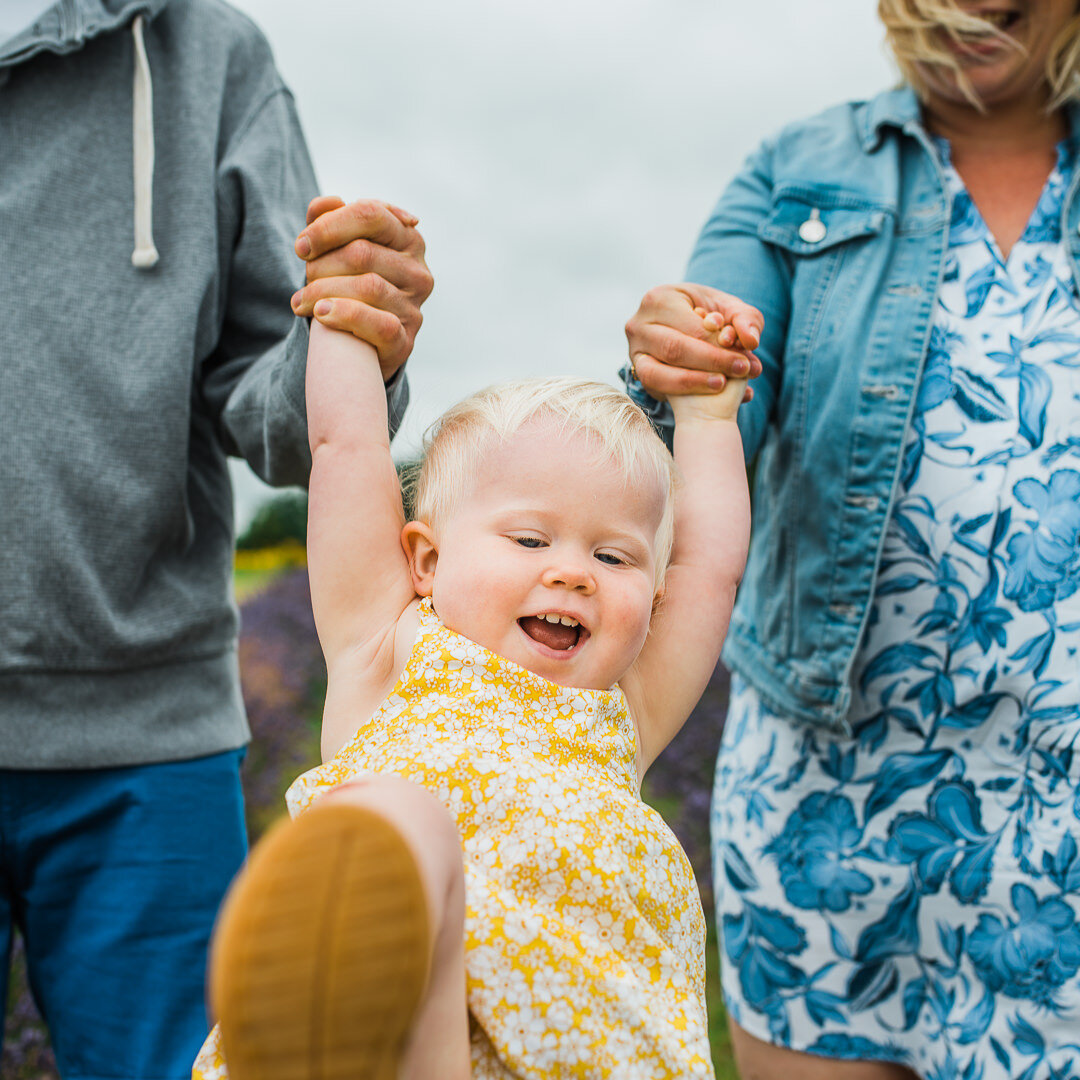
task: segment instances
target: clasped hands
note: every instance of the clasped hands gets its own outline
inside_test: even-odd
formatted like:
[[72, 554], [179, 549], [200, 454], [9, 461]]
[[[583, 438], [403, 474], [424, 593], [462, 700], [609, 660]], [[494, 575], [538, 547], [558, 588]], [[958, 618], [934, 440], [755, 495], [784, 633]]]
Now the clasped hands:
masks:
[[[729, 378], [754, 379], [763, 369], [753, 350], [759, 346], [764, 323], [762, 312], [731, 295], [700, 284], [661, 285], [647, 292], [637, 311], [625, 326], [633, 372], [649, 394], [660, 401], [682, 395], [720, 392]], [[743, 401], [753, 398], [753, 385], [747, 385]]]
[[375, 347], [384, 381], [389, 381], [409, 357], [422, 321], [420, 308], [432, 291], [433, 279], [425, 261], [425, 242], [416, 227], [418, 219], [407, 211], [381, 200], [367, 199], [347, 204], [337, 197], [319, 196], [309, 204], [306, 227], [297, 238], [295, 251], [306, 263], [306, 285], [295, 293], [290, 302], [295, 315], [316, 318], [330, 328], [346, 331]]

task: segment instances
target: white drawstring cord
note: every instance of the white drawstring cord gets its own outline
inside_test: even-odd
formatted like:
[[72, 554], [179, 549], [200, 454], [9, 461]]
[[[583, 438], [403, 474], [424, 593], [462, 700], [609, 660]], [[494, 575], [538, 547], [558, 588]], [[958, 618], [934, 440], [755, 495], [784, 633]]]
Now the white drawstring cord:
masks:
[[152, 225], [154, 149], [152, 81], [143, 35], [144, 16], [140, 14], [134, 20], [132, 28], [135, 48], [135, 64], [133, 94], [133, 162], [134, 184], [134, 223], [135, 245], [131, 258], [132, 264], [139, 269], [149, 269], [159, 262], [159, 254], [154, 244]]

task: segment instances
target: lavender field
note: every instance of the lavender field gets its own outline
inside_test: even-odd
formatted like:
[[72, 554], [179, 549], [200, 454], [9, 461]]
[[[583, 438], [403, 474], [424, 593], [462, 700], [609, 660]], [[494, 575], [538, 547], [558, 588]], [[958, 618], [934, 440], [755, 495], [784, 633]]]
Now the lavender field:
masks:
[[[240, 651], [244, 696], [254, 736], [243, 768], [248, 826], [253, 840], [284, 811], [283, 791], [297, 774], [318, 762], [318, 717], [325, 684], [325, 672], [314, 629], [305, 569], [289, 570], [242, 603], [243, 624]], [[708, 842], [708, 808], [712, 771], [726, 707], [727, 680], [719, 671], [691, 720], [646, 777], [643, 794], [664, 814], [686, 849], [694, 867], [710, 927], [712, 898]], [[0, 1070], [5, 1080], [59, 1080], [47, 1035], [27, 988], [21, 950], [16, 943]], [[734, 1080], [716, 977], [714, 947], [710, 941], [710, 1018], [719, 1080]]]

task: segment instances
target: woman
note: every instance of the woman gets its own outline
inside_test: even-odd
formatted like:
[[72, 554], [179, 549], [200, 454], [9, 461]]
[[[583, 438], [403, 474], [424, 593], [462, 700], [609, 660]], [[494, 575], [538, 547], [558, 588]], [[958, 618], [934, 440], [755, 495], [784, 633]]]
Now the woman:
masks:
[[[739, 1067], [745, 1078], [1060, 1077], [1080, 1075], [1080, 427], [1080, 200], [1076, 150], [1080, 23], [1076, 0], [881, 0], [879, 10], [906, 86], [791, 126], [756, 152], [722, 198], [697, 243], [687, 285], [653, 289], [627, 327], [639, 398], [663, 399], [750, 363], [765, 369], [740, 417], [748, 454], [757, 454], [754, 542], [725, 655], [735, 679], [714, 792], [713, 843], [724, 980]], [[731, 349], [710, 349], [695, 307], [721, 312]]]

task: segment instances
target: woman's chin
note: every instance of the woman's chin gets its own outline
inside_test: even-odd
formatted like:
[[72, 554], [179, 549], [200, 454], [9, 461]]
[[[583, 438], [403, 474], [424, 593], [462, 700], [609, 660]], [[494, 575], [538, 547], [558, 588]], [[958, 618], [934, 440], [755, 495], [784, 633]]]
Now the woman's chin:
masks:
[[[1016, 57], [1011, 54], [993, 59], [975, 59], [962, 65], [966, 80], [985, 110], [1001, 109], [1023, 102], [1033, 102], [1038, 98], [1040, 105], [1045, 96], [1045, 88], [1041, 79], [1025, 77]], [[960, 86], [955, 73], [941, 68], [924, 72], [924, 81], [928, 94], [927, 103], [932, 110], [935, 105], [972, 107], [971, 100]]]

